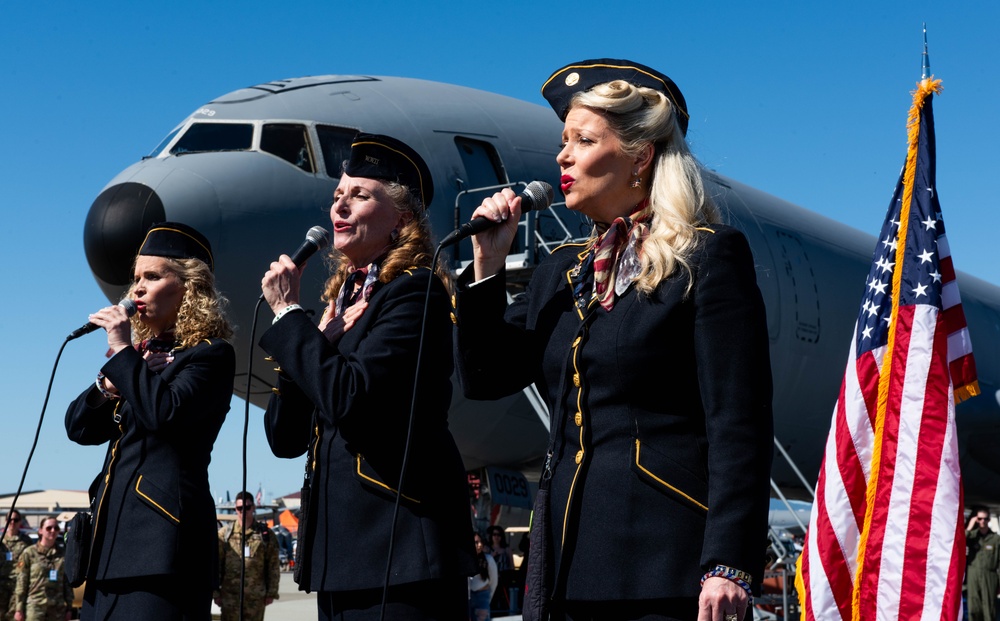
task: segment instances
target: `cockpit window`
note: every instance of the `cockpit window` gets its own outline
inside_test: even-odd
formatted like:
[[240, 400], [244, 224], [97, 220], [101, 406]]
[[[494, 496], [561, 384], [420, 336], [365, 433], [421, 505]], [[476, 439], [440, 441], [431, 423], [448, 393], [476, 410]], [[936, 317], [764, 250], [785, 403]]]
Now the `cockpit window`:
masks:
[[191, 125], [171, 150], [171, 154], [179, 154], [201, 152], [234, 151], [249, 150], [252, 144], [253, 124], [221, 123], [196, 123]]
[[349, 159], [351, 147], [354, 139], [358, 132], [356, 130], [324, 125], [317, 125], [316, 129], [319, 137], [327, 174], [334, 179], [341, 176], [343, 162]]
[[177, 133], [182, 129], [178, 127], [169, 133], [146, 158], [154, 158], [160, 154], [173, 139], [177, 134]]
[[310, 173], [314, 172], [313, 162], [309, 147], [306, 126], [297, 124], [264, 124], [262, 131], [260, 145], [262, 151], [275, 155], [303, 170]]

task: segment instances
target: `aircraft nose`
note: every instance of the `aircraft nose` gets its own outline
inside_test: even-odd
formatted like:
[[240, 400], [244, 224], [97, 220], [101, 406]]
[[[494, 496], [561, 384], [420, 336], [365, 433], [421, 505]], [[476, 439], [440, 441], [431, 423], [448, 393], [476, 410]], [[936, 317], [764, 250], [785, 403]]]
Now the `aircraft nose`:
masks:
[[152, 224], [166, 221], [164, 206], [160, 198], [152, 188], [138, 183], [126, 182], [106, 188], [92, 204], [85, 222], [84, 233], [84, 249], [89, 264], [95, 276], [106, 284], [123, 287], [130, 281], [131, 263], [143, 241], [145, 233]]

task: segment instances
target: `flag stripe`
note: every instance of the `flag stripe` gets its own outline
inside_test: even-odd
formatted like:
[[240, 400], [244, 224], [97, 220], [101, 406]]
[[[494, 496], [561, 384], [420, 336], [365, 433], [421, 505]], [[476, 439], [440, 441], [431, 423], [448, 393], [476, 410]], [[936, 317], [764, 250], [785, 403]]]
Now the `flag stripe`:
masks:
[[[922, 415], [911, 424], [914, 443], [913, 476], [908, 488], [899, 491], [912, 496], [906, 503], [909, 509], [908, 526], [902, 560], [899, 583], [906, 592], [900, 598], [898, 619], [917, 619], [924, 604], [929, 541], [933, 518], [941, 458], [947, 424], [947, 391], [949, 384], [947, 364], [943, 356], [947, 339], [946, 333], [939, 329], [938, 312], [934, 307], [920, 306], [917, 315], [923, 315], [921, 329], [932, 333], [933, 345], [928, 356], [911, 356], [907, 377], [919, 377], [926, 388], [922, 393], [924, 397], [922, 410], [911, 410]], [[898, 459], [903, 460], [908, 456], [901, 452]], [[912, 368], [918, 364], [923, 368]]]
[[[865, 510], [863, 500], [866, 488], [866, 475], [861, 467], [870, 457], [867, 450], [861, 457], [857, 451], [858, 447], [853, 438], [864, 438], [866, 433], [870, 433], [870, 427], [866, 425], [868, 418], [861, 420], [863, 430], [859, 433], [852, 433], [844, 404], [845, 389], [843, 387], [835, 412], [837, 431], [834, 444], [836, 451], [835, 458], [831, 466], [839, 468], [840, 482], [846, 492], [843, 496], [854, 518], [856, 528], [860, 530], [864, 520]], [[845, 381], [841, 384], [845, 387], [852, 374], [845, 374]], [[862, 443], [861, 448], [865, 448]]]
[[950, 255], [942, 252], [939, 247], [940, 266], [939, 270], [941, 277], [942, 283], [950, 283], [956, 280], [955, 270], [953, 264], [953, 260]]
[[[890, 503], [894, 478], [896, 474], [896, 458], [898, 446], [899, 417], [885, 415], [881, 425], [881, 440], [879, 449], [876, 454], [878, 471], [873, 495], [868, 495], [872, 503], [868, 510], [862, 534], [863, 548], [863, 557], [859, 559], [860, 575], [857, 582], [858, 618], [863, 619], [885, 618], [880, 614], [878, 595], [880, 571], [865, 570], [865, 568], [878, 568], [882, 561], [886, 529], [889, 525]], [[902, 307], [899, 313], [889, 370], [883, 367], [883, 376], [887, 376], [888, 391], [885, 409], [887, 413], [897, 412], [905, 397], [903, 387], [904, 377], [898, 369], [905, 364], [909, 345], [909, 318]], [[893, 516], [893, 525], [898, 524], [903, 516]]]

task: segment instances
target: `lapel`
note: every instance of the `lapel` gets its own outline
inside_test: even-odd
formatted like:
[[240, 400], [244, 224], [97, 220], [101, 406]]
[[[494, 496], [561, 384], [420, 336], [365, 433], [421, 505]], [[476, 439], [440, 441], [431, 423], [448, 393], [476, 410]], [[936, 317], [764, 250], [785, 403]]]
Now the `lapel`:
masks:
[[204, 343], [208, 343], [208, 341], [202, 341], [190, 348], [175, 351], [174, 356], [174, 361], [161, 371], [160, 375], [163, 380], [167, 381], [174, 376], [183, 365], [184, 359], [193, 351]]
[[377, 319], [380, 313], [380, 308], [386, 296], [387, 283], [379, 282], [373, 283], [373, 292], [368, 302], [368, 307], [356, 324], [341, 337], [333, 346], [342, 353], [355, 351], [360, 340], [368, 334], [372, 327], [373, 322]]

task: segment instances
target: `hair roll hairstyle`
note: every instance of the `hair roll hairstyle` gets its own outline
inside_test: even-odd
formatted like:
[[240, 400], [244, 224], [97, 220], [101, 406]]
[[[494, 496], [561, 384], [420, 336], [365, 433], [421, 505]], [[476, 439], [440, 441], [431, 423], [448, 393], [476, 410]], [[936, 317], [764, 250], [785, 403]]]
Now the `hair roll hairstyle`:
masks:
[[[719, 211], [705, 191], [702, 179], [702, 168], [690, 151], [676, 119], [674, 106], [662, 92], [646, 87], [639, 87], [623, 80], [614, 80], [574, 94], [570, 107], [583, 106], [603, 115], [611, 129], [621, 142], [623, 154], [636, 158], [648, 144], [654, 145], [655, 153], [650, 170], [649, 205], [640, 215], [651, 213], [650, 233], [643, 243], [640, 274], [637, 280], [637, 290], [649, 295], [661, 281], [674, 273], [678, 266], [691, 274], [688, 260], [694, 249], [698, 227], [720, 221]], [[688, 278], [688, 292], [692, 286]]]
[[[185, 293], [178, 313], [178, 317], [174, 332], [176, 340], [182, 348], [189, 348], [203, 340], [213, 338], [231, 338], [233, 330], [225, 314], [225, 308], [229, 301], [216, 290], [214, 274], [204, 261], [190, 258], [182, 259], [162, 257], [170, 269], [182, 282], [185, 288]], [[133, 338], [137, 343], [154, 336], [148, 326], [139, 320], [138, 316], [133, 316], [131, 320], [133, 331]], [[127, 292], [130, 296], [134, 287], [134, 283]]]

